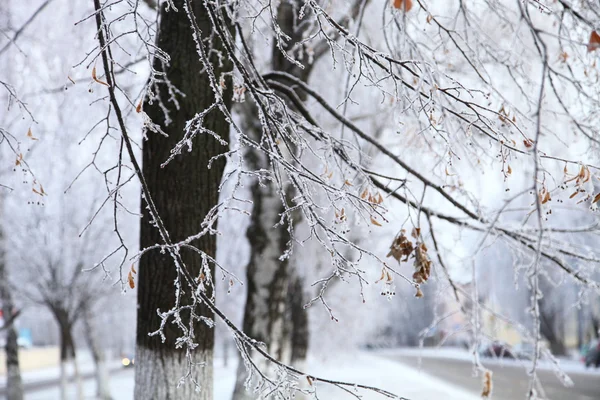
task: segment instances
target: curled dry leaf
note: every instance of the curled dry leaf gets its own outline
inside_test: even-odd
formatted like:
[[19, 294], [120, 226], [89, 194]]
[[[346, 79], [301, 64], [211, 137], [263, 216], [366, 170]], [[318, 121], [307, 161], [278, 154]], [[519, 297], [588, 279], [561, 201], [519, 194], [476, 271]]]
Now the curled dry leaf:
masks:
[[110, 86], [107, 83], [97, 78], [96, 69], [95, 65], [92, 70], [92, 79], [96, 82], [103, 85], [108, 86]]
[[600, 193], [598, 193], [598, 195], [597, 193], [593, 199], [592, 203], [598, 203], [596, 202], [600, 201]]
[[131, 270], [128, 274], [128, 283], [130, 288], [133, 289], [135, 288], [135, 284], [132, 271]]
[[413, 4], [412, 0], [393, 0], [393, 4], [394, 8], [399, 9], [403, 9], [403, 11], [407, 12], [411, 10], [413, 5]]
[[32, 133], [31, 129], [30, 127], [27, 133], [27, 137], [31, 139], [32, 140], [38, 140], [38, 138], [34, 137]]
[[135, 288], [135, 284], [133, 275], [137, 273], [137, 272], [135, 269], [134, 264], [132, 264], [131, 268], [128, 274], [128, 279], [127, 277], [128, 283], [130, 288], [133, 289]]
[[17, 157], [16, 162], [15, 160], [15, 165], [18, 166], [20, 166], [23, 160], [23, 156], [21, 152]]
[[415, 296], [417, 298], [422, 298], [424, 295], [421, 289], [419, 288], [421, 287], [417, 287], [417, 290]]
[[378, 226], [382, 226], [380, 222], [376, 220], [377, 219], [373, 216], [371, 216], [370, 220], [372, 224]]
[[[405, 236], [405, 232], [406, 231], [402, 230], [400, 235], [396, 237], [391, 246], [387, 257], [391, 256], [398, 261], [403, 261], [407, 261], [414, 249], [412, 242]], [[405, 258], [402, 260], [403, 255]]]
[[534, 143], [534, 141], [533, 140], [528, 138], [529, 139], [525, 139], [523, 142], [526, 148], [528, 148], [528, 149], [533, 147]]
[[413, 275], [413, 280], [417, 283], [423, 283], [427, 281], [431, 273], [431, 267], [432, 263], [427, 252], [427, 248], [424, 243], [419, 243], [415, 248], [415, 263], [414, 261], [415, 272]]
[[143, 99], [141, 99], [138, 104], [136, 108], [136, 112], [139, 113], [142, 111]]
[[483, 377], [483, 385], [482, 392], [481, 394], [482, 398], [489, 398], [491, 397], [492, 389], [492, 372], [488, 370], [486, 370]]
[[544, 204], [551, 200], [550, 192], [544, 187], [540, 190], [540, 191], [538, 195], [540, 200], [541, 204]]
[[590, 52], [597, 50], [600, 46], [600, 36], [596, 31], [592, 31], [590, 35], [589, 41], [587, 47], [587, 51]]

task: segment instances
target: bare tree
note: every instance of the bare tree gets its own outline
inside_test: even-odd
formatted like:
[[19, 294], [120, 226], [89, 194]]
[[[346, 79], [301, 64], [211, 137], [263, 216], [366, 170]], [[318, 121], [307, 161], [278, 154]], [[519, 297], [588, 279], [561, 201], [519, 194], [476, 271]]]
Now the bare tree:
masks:
[[[44, 206], [35, 205], [29, 217], [19, 216], [17, 221], [7, 218], [8, 222], [16, 227], [7, 239], [10, 250], [11, 270], [17, 273], [12, 282], [28, 282], [24, 284], [14, 283], [19, 293], [33, 303], [47, 308], [54, 318], [58, 326], [60, 342], [61, 397], [66, 399], [67, 381], [67, 368], [71, 363], [75, 374], [78, 397], [83, 399], [83, 390], [76, 357], [76, 348], [73, 332], [75, 324], [82, 318], [86, 310], [102, 299], [109, 291], [109, 287], [101, 283], [104, 277], [100, 270], [86, 273], [85, 270], [92, 271], [98, 258], [104, 249], [99, 244], [105, 240], [106, 236], [102, 230], [89, 230], [80, 237], [81, 227], [85, 220], [90, 218], [86, 212], [78, 221], [73, 201], [60, 197], [57, 202], [52, 201]], [[16, 208], [23, 207], [23, 202], [15, 201], [11, 206]], [[35, 253], [29, 250], [32, 244], [36, 249]], [[81, 197], [75, 201], [80, 204]]]
[[[203, 384], [203, 396], [211, 397], [211, 365], [198, 371], [196, 361], [211, 362], [213, 317], [221, 319], [231, 331], [258, 394], [285, 397], [296, 393], [315, 394], [314, 383], [329, 383], [348, 391], [366, 389], [398, 399], [384, 390], [315, 376], [278, 360], [264, 345], [235, 325], [215, 306], [213, 280], [218, 270], [231, 283], [237, 279], [215, 260], [214, 236], [219, 233], [218, 222], [228, 212], [243, 212], [243, 186], [259, 181], [268, 190], [270, 217], [285, 226], [289, 239], [272, 230], [275, 248], [284, 257], [309, 242], [316, 243], [328, 268], [323, 276], [312, 276], [318, 291], [307, 305], [320, 304], [335, 318], [327, 299], [329, 285], [340, 280], [353, 281], [360, 291], [372, 281], [367, 273], [376, 270], [384, 292], [391, 297], [397, 284], [407, 285], [419, 298], [428, 294], [423, 288], [436, 268], [447, 281], [453, 299], [470, 298], [474, 322], [470, 328], [475, 346], [481, 336], [477, 319], [488, 311], [480, 299], [475, 259], [490, 245], [501, 242], [514, 252], [514, 266], [530, 291], [531, 331], [519, 326], [521, 334], [535, 344], [528, 398], [544, 393], [536, 373], [541, 354], [542, 278], [547, 269], [591, 292], [600, 290], [594, 272], [600, 262], [598, 251], [580, 240], [581, 234], [599, 230], [553, 217], [560, 213], [578, 213], [595, 222], [598, 194], [591, 184], [597, 172], [597, 134], [599, 97], [595, 58], [600, 40], [596, 27], [600, 10], [594, 2], [539, 1], [485, 2], [405, 0], [373, 3], [368, 10], [382, 17], [370, 19], [371, 30], [355, 34], [340, 9], [348, 4], [338, 1], [283, 2], [296, 29], [288, 30], [276, 1], [164, 0], [157, 20], [149, 17], [139, 1], [107, 2], [94, 0], [94, 11], [80, 23], [96, 21], [98, 45], [81, 63], [93, 68], [92, 85], [104, 91], [106, 133], [101, 140], [119, 144], [113, 171], [119, 177], [106, 184], [114, 210], [120, 209], [121, 173], [135, 174], [142, 188], [144, 217], [139, 268], [140, 309], [137, 338], [140, 361], [147, 365], [136, 371], [137, 396], [187, 398], [196, 384]], [[394, 115], [381, 137], [347, 117], [344, 106], [378, 111], [389, 106]], [[142, 89], [129, 91], [124, 77], [133, 54], [151, 60], [149, 81]], [[288, 70], [289, 65], [306, 72], [323, 47], [323, 75], [309, 81]], [[130, 116], [140, 115], [147, 138], [143, 146], [143, 164], [138, 161], [134, 132], [139, 126]], [[253, 117], [240, 122], [230, 109], [231, 100], [247, 101]], [[472, 279], [469, 291], [456, 285], [450, 269], [465, 266]], [[349, 233], [357, 224], [380, 236], [377, 241], [358, 243]], [[340, 80], [339, 70], [350, 79], [341, 99], [323, 77]], [[273, 43], [286, 66], [273, 72], [269, 59]], [[307, 238], [295, 237], [294, 223], [300, 220], [307, 226]], [[219, 195], [221, 179], [234, 181], [232, 192]], [[249, 36], [265, 42], [258, 52], [247, 44]], [[170, 385], [182, 377], [187, 384], [177, 393]], [[156, 361], [161, 353], [168, 362], [170, 375]], [[223, 176], [224, 159], [231, 161], [231, 172]], [[376, 149], [376, 160], [364, 156], [370, 148]], [[469, 237], [461, 244], [452, 243], [455, 236]], [[252, 154], [263, 161], [253, 165]], [[114, 233], [119, 236], [117, 212]]]

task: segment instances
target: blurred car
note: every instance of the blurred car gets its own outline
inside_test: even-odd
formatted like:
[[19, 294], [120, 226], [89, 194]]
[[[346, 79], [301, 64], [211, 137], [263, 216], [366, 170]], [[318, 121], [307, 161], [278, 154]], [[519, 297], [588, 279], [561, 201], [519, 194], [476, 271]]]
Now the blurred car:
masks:
[[133, 354], [131, 354], [127, 353], [127, 354], [122, 355], [122, 360], [121, 360], [123, 368], [129, 368], [134, 366], [135, 364], [135, 358]]
[[479, 352], [480, 356], [484, 357], [495, 358], [516, 358], [514, 354], [509, 345], [498, 341], [495, 341], [488, 344], [486, 344], [480, 347]]
[[600, 340], [596, 339], [590, 342], [582, 348], [583, 361], [585, 364], [586, 368], [593, 366], [597, 368], [600, 367]]

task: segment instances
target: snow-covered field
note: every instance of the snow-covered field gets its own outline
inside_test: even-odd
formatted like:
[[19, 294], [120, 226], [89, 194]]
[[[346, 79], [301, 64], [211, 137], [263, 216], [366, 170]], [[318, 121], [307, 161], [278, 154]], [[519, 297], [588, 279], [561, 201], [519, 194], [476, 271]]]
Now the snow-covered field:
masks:
[[[309, 361], [309, 369], [313, 375], [340, 380], [350, 381], [379, 387], [414, 400], [429, 400], [434, 399], [457, 400], [475, 400], [479, 398], [452, 385], [410, 367], [366, 353], [355, 353], [327, 359], [313, 358]], [[233, 390], [236, 366], [232, 362], [226, 369], [218, 361], [215, 370], [215, 400], [228, 400]], [[111, 393], [114, 400], [129, 400], [133, 399], [134, 377], [134, 372], [132, 368], [114, 373], [111, 378]], [[320, 399], [331, 400], [354, 399], [351, 395], [340, 390], [327, 385], [317, 384], [317, 393]], [[59, 391], [58, 387], [29, 393], [25, 396], [27, 400], [51, 400], [59, 398]], [[94, 399], [95, 385], [93, 379], [85, 380], [85, 399]], [[370, 393], [363, 393], [362, 400], [383, 399], [383, 397]], [[74, 398], [74, 387], [72, 392], [70, 398]]]

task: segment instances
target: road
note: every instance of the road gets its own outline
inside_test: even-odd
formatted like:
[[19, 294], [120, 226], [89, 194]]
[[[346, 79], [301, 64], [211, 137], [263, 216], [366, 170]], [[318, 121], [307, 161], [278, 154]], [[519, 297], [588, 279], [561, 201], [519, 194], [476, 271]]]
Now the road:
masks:
[[[569, 373], [569, 377], [573, 380], [574, 386], [566, 389], [558, 380], [552, 370], [538, 370], [538, 374], [545, 390], [547, 398], [551, 400], [600, 400], [600, 374]], [[470, 360], [429, 356], [421, 358], [421, 370], [467, 390], [475, 394], [480, 394], [482, 387], [482, 376], [474, 377], [472, 364]], [[493, 372], [493, 400], [522, 400], [526, 398], [529, 382], [529, 378], [523, 366], [505, 362], [502, 366], [498, 359], [486, 364], [484, 359], [483, 364]], [[416, 368], [419, 364], [419, 355], [390, 355], [386, 357]]]
[[[50, 377], [30, 381], [25, 379], [23, 383], [23, 387], [26, 394], [26, 398], [29, 398], [29, 394], [36, 393], [36, 392], [54, 388], [58, 388], [59, 382], [59, 378], [55, 376], [48, 376]], [[96, 377], [94, 371], [86, 371], [81, 373], [81, 378], [84, 383], [88, 380], [91, 380]], [[112, 375], [110, 376], [122, 373], [125, 369], [113, 366], [108, 372]], [[0, 398], [6, 395], [6, 387], [0, 387]], [[70, 383], [74, 382], [72, 376], [68, 381]]]

